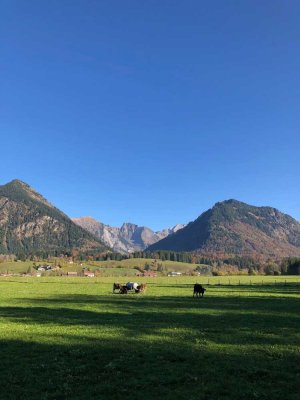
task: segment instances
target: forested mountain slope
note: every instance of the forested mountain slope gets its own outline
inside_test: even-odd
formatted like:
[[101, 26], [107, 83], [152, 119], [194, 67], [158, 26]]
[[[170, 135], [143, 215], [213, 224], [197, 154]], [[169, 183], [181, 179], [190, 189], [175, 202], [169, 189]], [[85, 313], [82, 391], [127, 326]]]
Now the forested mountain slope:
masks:
[[88, 232], [77, 225], [68, 217], [62, 212], [51, 204], [42, 196], [24, 182], [17, 180], [13, 181], [0, 187], [0, 253], [18, 253], [22, 252], [26, 254], [33, 253], [38, 251], [53, 252], [65, 252], [73, 249], [77, 249], [81, 251], [96, 250], [102, 251], [108, 249], [103, 243]]
[[162, 250], [183, 251], [198, 251], [210, 253], [216, 253], [252, 255], [260, 254], [269, 257], [279, 257], [296, 255], [300, 255], [300, 223], [291, 217], [271, 207], [256, 207], [234, 200], [227, 200], [227, 201], [216, 203], [215, 206], [202, 214], [195, 220], [179, 231], [148, 247], [148, 251]]

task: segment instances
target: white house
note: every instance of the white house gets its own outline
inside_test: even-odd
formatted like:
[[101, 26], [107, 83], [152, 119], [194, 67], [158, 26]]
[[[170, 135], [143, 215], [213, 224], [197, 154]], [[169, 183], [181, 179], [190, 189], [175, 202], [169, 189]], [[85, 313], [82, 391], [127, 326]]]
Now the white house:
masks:
[[168, 276], [180, 276], [183, 274], [181, 272], [177, 272], [173, 271], [169, 273], [168, 272]]

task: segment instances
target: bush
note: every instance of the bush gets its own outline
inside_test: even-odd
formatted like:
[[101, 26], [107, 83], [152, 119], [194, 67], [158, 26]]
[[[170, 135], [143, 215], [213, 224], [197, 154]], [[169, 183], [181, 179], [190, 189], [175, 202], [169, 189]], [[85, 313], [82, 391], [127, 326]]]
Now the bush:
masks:
[[266, 275], [279, 275], [280, 273], [280, 268], [277, 264], [273, 262], [268, 262], [264, 267], [264, 271]]

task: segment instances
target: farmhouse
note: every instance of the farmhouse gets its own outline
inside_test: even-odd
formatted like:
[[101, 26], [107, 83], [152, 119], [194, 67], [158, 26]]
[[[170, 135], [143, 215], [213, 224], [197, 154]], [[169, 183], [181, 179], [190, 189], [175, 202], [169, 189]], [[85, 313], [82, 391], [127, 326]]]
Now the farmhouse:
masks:
[[173, 271], [169, 273], [168, 272], [168, 276], [180, 276], [183, 274], [181, 272], [177, 272]]
[[55, 266], [49, 265], [40, 265], [37, 270], [39, 271], [54, 270], [58, 268], [60, 268]]
[[67, 272], [67, 276], [78, 276], [78, 273], [76, 272]]
[[95, 277], [95, 273], [90, 271], [84, 271], [84, 276], [89, 277]]
[[143, 276], [146, 277], [156, 277], [158, 276], [156, 272], [151, 272], [151, 271], [149, 272], [145, 272], [141, 275]]

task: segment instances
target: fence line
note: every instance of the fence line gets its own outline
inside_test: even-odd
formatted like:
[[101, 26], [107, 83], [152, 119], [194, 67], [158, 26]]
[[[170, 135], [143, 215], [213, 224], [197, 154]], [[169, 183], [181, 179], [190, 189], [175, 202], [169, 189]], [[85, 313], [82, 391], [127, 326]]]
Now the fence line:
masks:
[[283, 286], [292, 285], [300, 285], [300, 281], [295, 281], [287, 282], [287, 280], [274, 280], [263, 281], [265, 280], [257, 281], [253, 281], [251, 280], [247, 281], [243, 281], [239, 280], [235, 282], [233, 280], [233, 283], [230, 279], [227, 281], [223, 280], [225, 281], [218, 280], [212, 281], [208, 278], [207, 282], [203, 282], [204, 285], [213, 286], [249, 286], [256, 285], [254, 286], [261, 285], [259, 286], [276, 285], [285, 285]]

